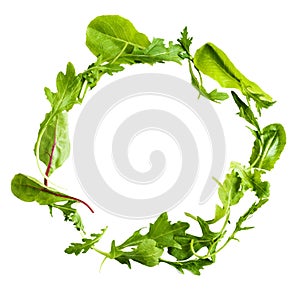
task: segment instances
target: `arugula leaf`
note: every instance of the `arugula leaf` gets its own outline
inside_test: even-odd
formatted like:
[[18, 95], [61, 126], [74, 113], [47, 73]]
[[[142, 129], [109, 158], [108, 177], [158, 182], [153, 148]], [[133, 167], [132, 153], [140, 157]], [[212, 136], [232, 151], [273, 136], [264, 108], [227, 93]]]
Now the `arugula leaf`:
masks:
[[191, 57], [190, 51], [190, 47], [192, 43], [193, 39], [193, 37], [189, 37], [188, 32], [188, 30], [186, 26], [181, 33], [181, 37], [177, 40], [180, 44], [183, 49], [184, 49], [185, 53], [181, 53], [181, 57], [190, 59]]
[[84, 238], [82, 239], [82, 243], [71, 243], [69, 247], [66, 250], [65, 248], [65, 253], [70, 254], [75, 254], [76, 256], [80, 254], [81, 253], [85, 253], [89, 251], [91, 249], [93, 249], [94, 245], [99, 242], [102, 237], [107, 229], [107, 227], [103, 229], [102, 229], [100, 233], [98, 234], [96, 234], [94, 233], [89, 236], [92, 238]]
[[80, 93], [82, 86], [81, 80], [79, 76], [76, 76], [75, 69], [72, 63], [68, 62], [65, 75], [62, 71], [58, 73], [56, 81], [57, 91], [56, 93], [51, 92], [50, 88], [45, 87], [45, 93], [51, 105], [52, 109], [52, 114], [55, 115], [58, 113], [65, 111], [69, 111], [74, 105], [74, 104], [78, 103], [78, 97]]
[[250, 106], [246, 105], [238, 96], [233, 90], [231, 93], [235, 102], [239, 109], [240, 110], [239, 115], [239, 116], [243, 118], [249, 123], [253, 125], [259, 132], [260, 130], [260, 128], [257, 119], [254, 115], [253, 111], [252, 111]]
[[[53, 117], [51, 121], [48, 123], [44, 132], [41, 139], [39, 151], [39, 158], [47, 167], [46, 175], [49, 176], [66, 161], [69, 156], [70, 152], [70, 143], [68, 131], [68, 117], [67, 113], [59, 113]], [[50, 116], [49, 112], [45, 117], [46, 123]], [[36, 144], [35, 147], [35, 153], [37, 153], [36, 150]]]
[[261, 132], [259, 137], [255, 140], [251, 156], [249, 162], [251, 166], [267, 170], [272, 170], [276, 162], [279, 158], [285, 146], [286, 142], [286, 136], [284, 128], [281, 124], [271, 124], [264, 128]]
[[185, 269], [186, 270], [189, 271], [195, 275], [200, 275], [200, 270], [204, 269], [204, 267], [212, 264], [214, 262], [209, 259], [196, 259], [192, 260], [184, 261], [177, 262], [179, 261], [175, 262], [164, 260], [159, 261], [165, 263], [166, 263], [172, 266], [178, 270], [179, 272], [183, 274]]
[[123, 53], [116, 61], [116, 63], [124, 64], [145, 63], [152, 65], [156, 63], [163, 63], [166, 61], [172, 61], [181, 64], [182, 59], [179, 55], [183, 51], [180, 45], [174, 44], [170, 41], [167, 48], [165, 45], [163, 39], [158, 38], [154, 38], [152, 42], [144, 49], [139, 48], [135, 48], [131, 53]]
[[67, 196], [63, 194], [58, 192], [55, 190], [45, 186], [37, 180], [31, 177], [22, 174], [18, 174], [14, 176], [14, 177], [11, 183], [11, 189], [14, 195], [21, 200], [27, 202], [31, 202], [35, 201], [42, 205], [51, 205], [57, 202], [65, 201]]
[[131, 54], [135, 47], [137, 48], [144, 49], [149, 46], [150, 42], [147, 37], [147, 36], [137, 31], [136, 29], [130, 21], [120, 16], [116, 15], [103, 15], [105, 16], [100, 16], [91, 21], [87, 28], [86, 37], [86, 44], [92, 53], [97, 57], [101, 56], [103, 62], [112, 61], [118, 58], [123, 53]]
[[61, 211], [62, 212], [65, 219], [65, 221], [69, 221], [73, 223], [75, 227], [78, 231], [83, 231], [81, 232], [85, 233], [84, 228], [81, 217], [75, 208], [72, 207], [73, 204], [77, 203], [77, 201], [71, 200], [62, 205], [54, 204], [49, 205], [50, 209], [50, 213], [52, 217], [52, 208], [55, 208]]
[[156, 241], [158, 247], [162, 248], [166, 247], [170, 247], [181, 248], [180, 244], [175, 241], [174, 236], [178, 235], [182, 235], [182, 234], [189, 226], [189, 224], [182, 222], [178, 222], [174, 224], [171, 224], [168, 220], [168, 216], [166, 212], [160, 215], [157, 219], [154, 224], [150, 224], [150, 228], [148, 234], [145, 236]]
[[255, 101], [258, 112], [260, 113], [262, 108], [267, 108], [274, 103], [270, 95], [266, 93], [255, 83], [246, 78], [234, 65], [223, 51], [213, 44], [211, 43], [207, 43], [197, 50], [194, 57], [194, 63], [197, 69], [198, 69], [203, 73], [209, 76], [218, 82], [222, 87], [227, 88], [235, 88], [239, 90], [246, 96], [248, 101], [252, 99]]
[[152, 267], [158, 265], [159, 263], [160, 258], [163, 253], [163, 249], [157, 247], [157, 244], [155, 240], [149, 239], [145, 239], [140, 242], [139, 243], [136, 248], [132, 249], [130, 252], [124, 251], [119, 250], [119, 248], [114, 246], [114, 242], [113, 241], [111, 251], [110, 253], [113, 258], [123, 264], [127, 264], [131, 269], [131, 265], [130, 260], [132, 260], [140, 263], [146, 266]]
[[261, 175], [265, 173], [266, 172], [257, 169], [247, 168], [236, 162], [232, 162], [231, 164], [231, 168], [239, 175], [242, 181], [242, 190], [245, 191], [249, 189], [255, 192], [257, 197], [260, 198], [267, 198], [269, 197], [270, 185], [268, 182], [264, 181], [261, 180]]

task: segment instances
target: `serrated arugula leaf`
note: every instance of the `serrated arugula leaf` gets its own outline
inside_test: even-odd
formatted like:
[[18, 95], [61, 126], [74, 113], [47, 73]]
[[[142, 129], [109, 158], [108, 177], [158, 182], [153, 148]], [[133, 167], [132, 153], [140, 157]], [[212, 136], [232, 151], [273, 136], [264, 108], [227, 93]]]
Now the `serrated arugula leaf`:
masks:
[[65, 253], [79, 255], [79, 254], [88, 252], [91, 249], [93, 249], [94, 245], [99, 242], [100, 238], [101, 239], [107, 228], [103, 228], [99, 234], [96, 234], [94, 233], [89, 236], [92, 238], [84, 238], [82, 239], [82, 243], [71, 243], [69, 247], [66, 250], [65, 248]]
[[181, 64], [182, 59], [179, 55], [183, 51], [180, 45], [176, 44], [173, 44], [173, 42], [169, 42], [168, 46], [165, 46], [163, 39], [158, 38], [154, 38], [152, 42], [144, 49], [136, 48], [130, 53], [124, 53], [117, 59], [116, 63], [124, 64], [145, 63], [152, 65], [156, 63], [162, 63], [166, 61], [171, 61]]
[[56, 93], [51, 92], [50, 88], [45, 87], [45, 93], [51, 105], [52, 109], [52, 114], [55, 115], [58, 113], [65, 111], [69, 111], [74, 105], [74, 104], [78, 103], [78, 97], [81, 91], [82, 85], [80, 77], [76, 75], [75, 70], [73, 64], [69, 62], [66, 69], [66, 73], [60, 72], [58, 73], [56, 81], [57, 91]]
[[191, 260], [179, 262], [174, 262], [163, 260], [161, 260], [161, 262], [166, 263], [172, 266], [178, 270], [179, 272], [184, 273], [184, 269], [185, 270], [189, 271], [195, 275], [200, 275], [200, 270], [204, 269], [204, 267], [212, 264], [214, 262], [209, 259], [193, 259], [195, 260]]
[[[39, 159], [47, 166], [47, 170], [46, 175], [49, 176], [58, 168], [62, 166], [64, 162], [68, 159], [70, 152], [70, 143], [68, 129], [68, 117], [67, 113], [59, 113], [54, 116], [50, 121], [48, 121], [52, 114], [47, 113], [44, 121], [41, 126], [42, 128], [46, 121], [47, 123], [45, 130], [41, 138], [39, 150]], [[37, 145], [35, 145], [35, 154], [37, 153], [36, 150]]]
[[14, 177], [11, 183], [11, 189], [14, 195], [21, 200], [27, 202], [32, 202], [36, 201], [41, 205], [51, 205], [61, 201], [65, 201], [67, 196], [55, 190], [45, 186], [37, 180], [31, 177], [27, 176], [23, 174], [18, 174], [14, 176]]
[[103, 15], [105, 16], [100, 16], [91, 21], [87, 28], [86, 37], [86, 44], [92, 53], [97, 57], [101, 56], [103, 62], [114, 61], [112, 60], [116, 59], [123, 53], [129, 54], [136, 48], [144, 49], [149, 46], [150, 42], [145, 34], [139, 33], [130, 21], [120, 16], [116, 15]]
[[153, 224], [150, 224], [150, 228], [148, 233], [146, 236], [147, 238], [155, 240], [157, 242], [157, 246], [161, 248], [168, 247], [170, 247], [181, 248], [180, 244], [176, 242], [176, 241], [173, 236], [185, 234], [184, 233], [189, 226], [187, 223], [182, 222], [178, 222], [172, 225], [170, 221], [168, 221], [168, 216], [166, 212], [162, 214], [161, 214]]
[[211, 43], [207, 43], [197, 50], [194, 57], [194, 63], [197, 69], [217, 81], [222, 87], [227, 88], [234, 88], [239, 90], [247, 97], [248, 101], [252, 98], [255, 102], [259, 114], [262, 108], [267, 108], [274, 103], [270, 95], [266, 93], [255, 83], [246, 78], [233, 64], [225, 53], [215, 45]]
[[159, 263], [160, 258], [163, 253], [163, 249], [157, 247], [157, 244], [155, 240], [149, 239], [143, 239], [137, 246], [137, 247], [128, 252], [119, 250], [119, 248], [112, 245], [111, 253], [110, 253], [113, 258], [123, 264], [127, 264], [130, 268], [131, 266], [130, 260], [132, 260], [142, 264], [150, 267], [158, 265]]
[[264, 128], [261, 132], [259, 138], [256, 139], [252, 150], [252, 154], [249, 162], [251, 166], [267, 170], [272, 170], [275, 164], [279, 158], [285, 146], [286, 142], [286, 136], [284, 128], [281, 124], [271, 124]]
[[189, 37], [188, 32], [188, 30], [186, 26], [181, 33], [181, 37], [177, 40], [180, 44], [183, 49], [184, 49], [185, 53], [182, 53], [181, 56], [182, 58], [186, 58], [190, 59], [190, 47], [192, 43], [193, 37]]
[[81, 217], [76, 209], [72, 207], [77, 201], [72, 200], [67, 202], [66, 203], [61, 205], [59, 204], [55, 204], [49, 205], [51, 214], [52, 217], [52, 208], [55, 208], [61, 211], [63, 214], [65, 221], [69, 221], [73, 223], [75, 227], [78, 231], [83, 231], [81, 232], [85, 233], [84, 228]]
[[262, 181], [260, 176], [266, 172], [257, 169], [247, 168], [236, 162], [232, 162], [231, 167], [235, 173], [236, 172], [239, 175], [242, 181], [241, 184], [243, 188], [242, 190], [245, 191], [250, 189], [251, 191], [255, 192], [256, 196], [259, 198], [268, 198], [270, 193], [270, 184], [266, 181]]
[[239, 109], [239, 116], [243, 118], [249, 123], [255, 127], [259, 132], [260, 130], [259, 125], [257, 119], [254, 114], [250, 107], [243, 102], [233, 90], [231, 93], [235, 102]]

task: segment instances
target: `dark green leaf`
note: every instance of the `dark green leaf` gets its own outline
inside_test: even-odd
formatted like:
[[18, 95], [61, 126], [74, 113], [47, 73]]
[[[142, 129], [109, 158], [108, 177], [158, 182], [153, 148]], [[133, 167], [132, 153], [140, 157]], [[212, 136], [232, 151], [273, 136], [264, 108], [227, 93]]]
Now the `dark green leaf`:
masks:
[[84, 238], [82, 239], [82, 243], [71, 243], [69, 247], [66, 250], [65, 248], [65, 253], [69, 254], [73, 254], [78, 255], [81, 253], [85, 253], [94, 247], [95, 244], [98, 243], [101, 238], [105, 232], [107, 228], [103, 228], [99, 234], [91, 234], [90, 237], [92, 238]]
[[233, 90], [232, 92], [231, 92], [235, 102], [239, 109], [239, 116], [243, 118], [248, 122], [251, 124], [260, 131], [259, 125], [257, 121], [257, 119], [254, 115], [253, 111], [251, 110], [250, 106], [246, 105], [238, 96]]
[[260, 134], [260, 138], [255, 140], [253, 149], [252, 150], [252, 154], [249, 162], [251, 166], [267, 170], [272, 170], [276, 162], [279, 158], [285, 146], [286, 142], [286, 136], [284, 128], [281, 124], [271, 124], [266, 127], [262, 130]]
[[239, 90], [246, 96], [248, 100], [253, 99], [259, 112], [260, 112], [261, 108], [267, 108], [274, 103], [271, 97], [267, 94], [255, 83], [246, 78], [234, 65], [223, 51], [213, 44], [211, 43], [207, 43], [197, 50], [194, 59], [194, 63], [197, 69], [217, 81], [222, 87], [227, 88], [234, 88]]
[[195, 275], [200, 275], [200, 270], [201, 270], [206, 266], [210, 265], [214, 262], [208, 259], [196, 259], [194, 260], [190, 260], [182, 262], [173, 262], [169, 261], [163, 260], [160, 261], [168, 264], [174, 267], [182, 273], [184, 273], [184, 269], [185, 270], [189, 271]]
[[66, 200], [66, 195], [60, 193], [55, 190], [45, 186], [37, 180], [31, 177], [21, 174], [16, 174], [11, 183], [11, 189], [14, 195], [23, 201], [27, 202], [31, 202], [35, 201], [42, 205], [51, 205], [57, 202], [64, 201]]
[[97, 57], [101, 56], [103, 62], [108, 61], [112, 61], [122, 55], [122, 53], [130, 54], [136, 46], [136, 48], [144, 49], [149, 46], [150, 42], [147, 37], [147, 36], [137, 31], [136, 29], [130, 21], [120, 16], [116, 15], [103, 15], [95, 18], [88, 26], [86, 36], [86, 44], [92, 53]]
[[181, 38], [178, 39], [178, 41], [186, 53], [185, 57], [182, 53], [183, 58], [190, 58], [190, 47], [192, 43], [193, 37], [189, 37], [187, 27], [185, 27], [181, 33]]

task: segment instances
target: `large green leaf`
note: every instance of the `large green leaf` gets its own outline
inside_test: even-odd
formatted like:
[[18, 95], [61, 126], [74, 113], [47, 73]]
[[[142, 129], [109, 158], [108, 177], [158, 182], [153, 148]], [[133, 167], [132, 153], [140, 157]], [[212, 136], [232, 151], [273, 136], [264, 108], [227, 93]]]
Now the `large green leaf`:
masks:
[[42, 205], [49, 205], [53, 204], [57, 202], [64, 201], [66, 200], [65, 195], [45, 186], [37, 180], [31, 177], [22, 174], [18, 174], [14, 176], [14, 177], [11, 183], [11, 190], [15, 196], [23, 201], [27, 202], [31, 202], [35, 201]]
[[246, 96], [248, 100], [253, 99], [256, 103], [256, 107], [260, 113], [261, 108], [266, 108], [270, 106], [274, 103], [270, 95], [266, 93], [255, 83], [251, 81], [247, 78], [237, 69], [224, 52], [212, 43], [207, 43], [197, 50], [194, 57], [194, 63], [197, 69], [217, 81], [222, 87], [227, 88], [234, 88], [239, 90]]
[[[47, 167], [47, 175], [49, 176], [58, 168], [64, 164], [65, 160], [69, 157], [70, 151], [70, 145], [68, 129], [68, 117], [67, 113], [59, 113], [53, 117], [47, 125], [41, 139], [39, 151], [39, 158]], [[51, 113], [47, 113], [45, 118], [47, 123]]]
[[101, 56], [103, 61], [109, 61], [119, 57], [123, 52], [130, 54], [136, 46], [136, 48], [144, 49], [149, 46], [150, 42], [147, 37], [147, 36], [137, 31], [136, 29], [130, 21], [120, 16], [116, 15], [103, 15], [105, 16], [100, 16], [91, 21], [87, 28], [86, 37], [86, 44], [92, 53], [97, 57]]
[[260, 138], [255, 140], [250, 161], [250, 165], [259, 168], [267, 170], [272, 170], [276, 162], [279, 158], [285, 146], [286, 142], [286, 136], [284, 128], [281, 124], [271, 124], [264, 128], [261, 133]]

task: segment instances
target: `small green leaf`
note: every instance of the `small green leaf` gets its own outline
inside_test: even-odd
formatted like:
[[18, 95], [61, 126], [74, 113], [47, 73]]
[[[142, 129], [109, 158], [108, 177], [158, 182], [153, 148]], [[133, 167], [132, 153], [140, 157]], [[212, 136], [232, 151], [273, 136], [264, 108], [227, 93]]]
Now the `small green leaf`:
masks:
[[253, 111], [251, 110], [250, 106], [246, 105], [238, 96], [233, 90], [231, 93], [235, 102], [239, 109], [239, 116], [243, 118], [249, 123], [253, 125], [259, 132], [260, 130], [259, 125], [257, 121], [257, 119], [254, 115]]
[[80, 77], [75, 75], [75, 69], [72, 63], [68, 62], [66, 70], [66, 73], [60, 72], [58, 73], [56, 81], [57, 91], [56, 93], [51, 92], [49, 88], [45, 88], [45, 93], [52, 107], [52, 114], [55, 115], [58, 113], [65, 111], [69, 111], [73, 106], [74, 104], [78, 103], [78, 98], [82, 85]]
[[213, 44], [211, 43], [207, 43], [197, 50], [194, 57], [194, 63], [197, 69], [217, 81], [222, 87], [227, 88], [234, 88], [239, 90], [246, 96], [248, 100], [253, 99], [259, 112], [260, 112], [261, 108], [267, 108], [274, 103], [271, 97], [267, 94], [255, 83], [246, 78], [234, 65], [223, 51]]
[[166, 212], [160, 215], [157, 219], [154, 224], [150, 224], [150, 228], [148, 233], [146, 236], [151, 239], [155, 240], [157, 242], [157, 246], [161, 248], [168, 247], [172, 247], [181, 248], [180, 244], [179, 244], [175, 241], [174, 236], [178, 235], [182, 235], [182, 233], [190, 226], [186, 223], [182, 222], [178, 222], [174, 224], [171, 224], [168, 220], [168, 216]]
[[166, 61], [171, 61], [181, 64], [182, 59], [179, 55], [183, 51], [180, 45], [169, 42], [168, 46], [165, 46], [163, 39], [158, 38], [154, 38], [150, 45], [144, 49], [136, 48], [130, 53], [125, 53], [120, 56], [116, 62], [117, 63], [123, 64], [146, 63], [152, 65], [156, 63], [162, 63]]
[[[69, 156], [70, 152], [70, 143], [68, 129], [68, 117], [67, 113], [60, 113], [54, 116], [50, 122], [48, 121], [51, 113], [47, 113], [45, 119], [41, 125], [42, 128], [45, 123], [47, 123], [46, 127], [41, 139], [39, 151], [39, 158], [47, 167], [47, 172], [49, 176], [66, 161]], [[36, 144], [35, 147], [35, 154], [37, 153], [36, 150]]]
[[194, 260], [182, 261], [178, 262], [174, 262], [163, 260], [160, 261], [170, 265], [177, 269], [179, 272], [184, 273], [184, 269], [185, 270], [189, 271], [195, 275], [200, 275], [200, 270], [201, 270], [206, 266], [210, 265], [214, 262], [208, 259], [196, 259]]
[[127, 264], [130, 268], [130, 260], [132, 260], [140, 263], [146, 266], [150, 267], [155, 266], [159, 264], [159, 260], [163, 252], [163, 249], [159, 248], [156, 246], [157, 244], [154, 240], [150, 239], [143, 239], [138, 245], [138, 246], [131, 251], [130, 252], [118, 251], [118, 247], [115, 248], [114, 251], [117, 256], [116, 260], [123, 264]]
[[51, 205], [57, 202], [65, 201], [67, 196], [63, 194], [58, 192], [55, 190], [45, 186], [37, 180], [31, 177], [22, 174], [18, 174], [14, 176], [14, 177], [11, 183], [11, 189], [14, 195], [21, 200], [27, 202], [31, 202], [35, 201], [42, 205]]
[[84, 225], [83, 225], [81, 217], [75, 208], [72, 207], [73, 203], [74, 204], [78, 202], [73, 200], [71, 201], [69, 201], [64, 204], [60, 205], [57, 204], [49, 205], [51, 212], [51, 216], [52, 214], [52, 208], [55, 208], [59, 210], [63, 213], [65, 220], [65, 221], [69, 221], [73, 223], [75, 227], [78, 231], [82, 231], [84, 234]]
[[98, 57], [101, 55], [103, 62], [107, 61], [111, 61], [118, 58], [123, 52], [127, 54], [131, 53], [135, 47], [137, 48], [144, 49], [149, 46], [150, 42], [147, 37], [147, 36], [137, 31], [136, 29], [130, 21], [120, 16], [116, 15], [102, 15], [104, 16], [99, 16], [92, 20], [88, 26], [86, 34], [86, 45], [95, 56]]
[[262, 130], [260, 134], [260, 138], [255, 140], [254, 145], [252, 150], [252, 154], [249, 162], [251, 166], [267, 170], [272, 170], [275, 164], [279, 158], [285, 146], [286, 142], [286, 136], [284, 128], [281, 124], [271, 124], [266, 127]]
[[189, 37], [187, 27], [185, 27], [181, 33], [181, 38], [180, 38], [177, 40], [180, 44], [186, 53], [186, 56], [182, 55], [184, 59], [185, 58], [190, 58], [190, 47], [192, 43], [193, 37]]
[[101, 238], [105, 232], [107, 228], [103, 228], [99, 234], [91, 234], [90, 237], [92, 238], [84, 238], [82, 239], [82, 243], [71, 243], [69, 247], [66, 250], [65, 248], [65, 253], [69, 254], [73, 254], [78, 255], [81, 253], [85, 253], [87, 252], [94, 247], [95, 244], [98, 243]]

